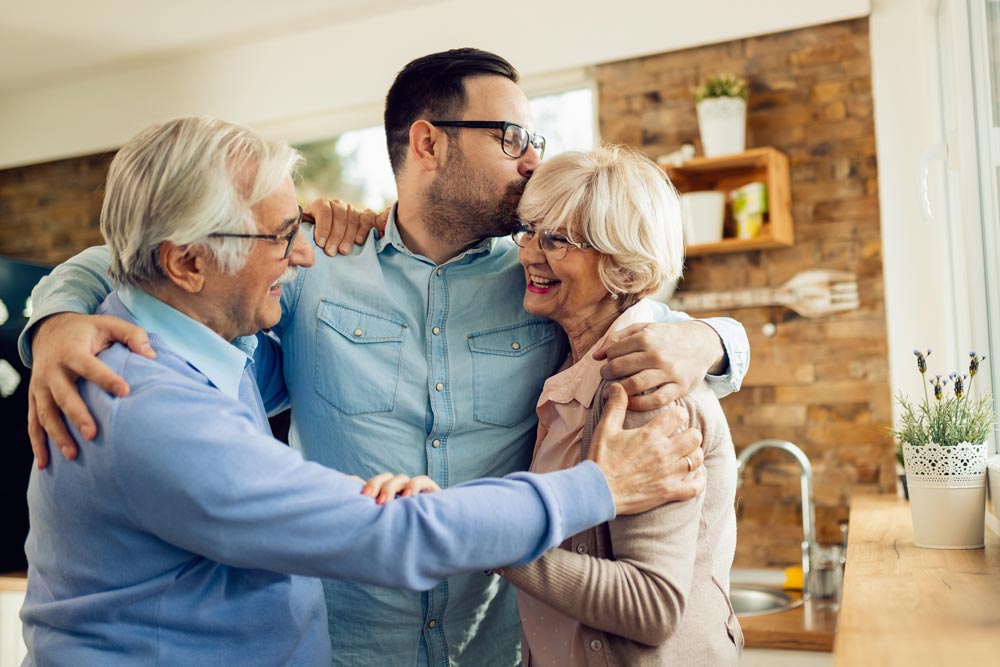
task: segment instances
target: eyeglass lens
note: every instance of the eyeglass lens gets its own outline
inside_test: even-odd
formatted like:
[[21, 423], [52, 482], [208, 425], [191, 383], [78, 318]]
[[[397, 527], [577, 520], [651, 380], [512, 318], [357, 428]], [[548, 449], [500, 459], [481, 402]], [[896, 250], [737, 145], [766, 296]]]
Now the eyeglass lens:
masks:
[[503, 150], [506, 155], [516, 159], [521, 157], [527, 150], [529, 143], [535, 148], [541, 158], [545, 148], [545, 138], [537, 135], [531, 136], [526, 129], [518, 125], [512, 124], [507, 124], [503, 138]]

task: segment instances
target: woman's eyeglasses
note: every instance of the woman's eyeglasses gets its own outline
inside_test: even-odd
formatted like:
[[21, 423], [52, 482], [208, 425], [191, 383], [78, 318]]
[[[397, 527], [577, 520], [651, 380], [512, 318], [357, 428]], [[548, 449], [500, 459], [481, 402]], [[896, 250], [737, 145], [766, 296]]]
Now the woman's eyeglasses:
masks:
[[[541, 249], [549, 259], [558, 260], [563, 260], [572, 246], [578, 249], [590, 249], [594, 247], [592, 244], [572, 241], [559, 232], [545, 229], [537, 233]], [[533, 241], [536, 235], [534, 225], [519, 221], [512, 234], [513, 241], [520, 247], [525, 248]]]

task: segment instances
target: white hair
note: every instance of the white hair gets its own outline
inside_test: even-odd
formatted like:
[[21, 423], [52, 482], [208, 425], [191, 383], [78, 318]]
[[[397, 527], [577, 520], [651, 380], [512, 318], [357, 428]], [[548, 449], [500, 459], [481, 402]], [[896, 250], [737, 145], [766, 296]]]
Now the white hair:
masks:
[[221, 270], [230, 274], [241, 270], [252, 246], [249, 239], [209, 238], [212, 233], [259, 233], [251, 208], [278, 189], [303, 161], [300, 153], [286, 144], [265, 140], [250, 129], [208, 117], [186, 117], [172, 120], [144, 130], [121, 147], [110, 166], [101, 216], [101, 231], [111, 252], [110, 275], [118, 285], [129, 284], [147, 288], [163, 280], [158, 248], [165, 240], [180, 246], [200, 245], [207, 249]]
[[638, 151], [622, 146], [605, 144], [591, 151], [563, 153], [540, 164], [527, 184], [517, 213], [523, 221], [534, 224], [536, 229], [562, 229], [572, 241], [590, 243], [602, 255], [598, 265], [599, 278], [608, 290], [623, 297], [618, 302], [623, 310], [643, 297], [657, 292], [664, 284], [677, 280], [682, 274], [684, 254], [680, 205], [676, 191], [662, 169]]

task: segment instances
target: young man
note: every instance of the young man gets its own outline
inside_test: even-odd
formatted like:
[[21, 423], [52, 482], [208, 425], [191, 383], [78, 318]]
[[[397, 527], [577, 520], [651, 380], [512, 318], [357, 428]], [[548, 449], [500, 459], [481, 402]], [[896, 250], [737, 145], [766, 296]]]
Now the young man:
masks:
[[600, 428], [604, 452], [564, 473], [486, 480], [380, 506], [362, 492], [361, 482], [316, 464], [271, 438], [252, 357], [256, 332], [279, 321], [282, 289], [313, 260], [313, 247], [298, 234], [302, 217], [290, 175], [300, 156], [287, 145], [267, 142], [246, 129], [208, 118], [184, 118], [147, 129], [124, 146], [111, 165], [101, 222], [116, 286], [98, 312], [148, 329], [155, 360], [133, 353], [120, 344], [103, 351], [99, 358], [132, 386], [129, 397], [113, 397], [91, 383], [81, 383], [81, 395], [100, 427], [96, 441], [82, 448], [77, 461], [58, 460], [31, 473], [28, 589], [21, 615], [29, 654], [25, 664], [108, 667], [118, 665], [329, 665], [332, 658], [322, 586], [315, 576], [348, 578], [380, 585], [424, 589], [451, 574], [532, 559], [577, 531], [621, 513], [638, 512], [667, 500], [692, 497], [702, 484], [687, 477], [687, 455], [700, 462], [697, 432], [670, 437], [680, 418], [676, 416], [643, 433], [620, 430], [625, 401], [620, 391], [617, 415]]
[[[269, 408], [292, 406], [290, 442], [310, 460], [365, 478], [386, 470], [428, 475], [442, 487], [525, 469], [530, 460], [536, 424], [534, 406], [545, 379], [561, 365], [567, 346], [554, 324], [523, 312], [524, 279], [513, 242], [500, 236], [510, 233], [521, 191], [541, 157], [527, 100], [517, 85], [515, 68], [498, 56], [473, 49], [461, 49], [418, 58], [400, 71], [386, 99], [385, 125], [399, 196], [381, 239], [372, 235], [348, 257], [317, 257], [317, 264], [285, 288], [282, 321], [272, 330], [280, 337], [283, 372], [290, 404], [277, 394], [264, 394]], [[516, 665], [519, 631], [513, 589], [498, 580], [468, 575], [453, 577], [425, 593], [390, 591], [343, 581], [325, 581], [335, 662], [347, 665]], [[750, 355], [742, 326], [725, 318], [702, 323], [663, 307], [663, 323], [634, 331], [609, 350], [608, 374], [625, 379], [635, 409], [659, 407], [701, 382], [707, 372], [729, 374], [707, 378], [720, 395], [738, 388]], [[67, 398], [75, 371], [111, 389], [119, 380], [93, 364], [89, 343], [70, 345], [96, 326], [67, 314], [44, 321], [33, 341], [36, 362], [32, 395], [45, 427], [61, 445], [55, 402], [66, 406], [71, 423], [88, 424], [86, 415]], [[61, 311], [89, 312], [93, 306], [83, 296], [102, 287], [95, 279], [106, 260], [99, 252], [82, 258], [83, 267], [63, 266], [33, 294], [36, 322]], [[332, 249], [351, 233], [330, 231], [335, 207], [321, 199], [305, 209], [317, 219], [316, 234]], [[144, 335], [136, 329], [101, 327], [99, 337], [125, 337], [139, 347]], [[262, 359], [267, 375], [283, 373]], [[28, 335], [22, 338], [22, 352], [28, 361]], [[274, 344], [263, 339], [260, 355]], [[32, 441], [42, 441], [36, 423]]]

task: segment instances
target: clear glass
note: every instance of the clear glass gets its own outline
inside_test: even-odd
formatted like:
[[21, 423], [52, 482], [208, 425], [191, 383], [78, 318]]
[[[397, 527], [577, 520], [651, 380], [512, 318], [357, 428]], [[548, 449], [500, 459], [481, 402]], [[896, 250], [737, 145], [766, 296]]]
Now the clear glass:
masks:
[[837, 543], [833, 545], [814, 545], [811, 552], [810, 565], [810, 578], [809, 587], [811, 603], [814, 609], [835, 611], [839, 608], [843, 579], [843, 572], [845, 560], [843, 547]]

